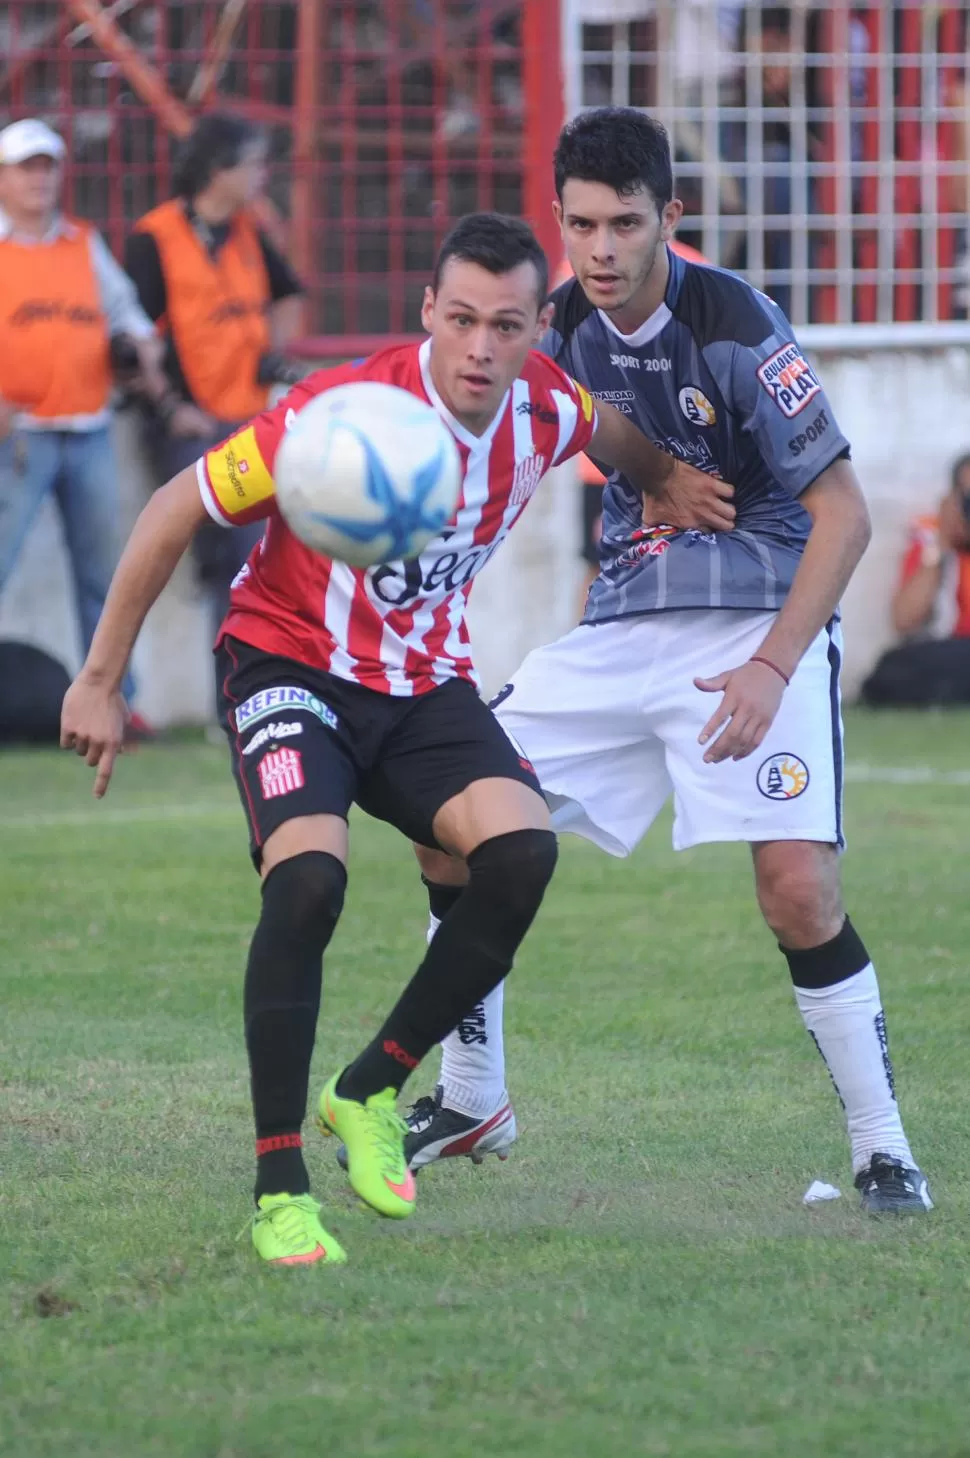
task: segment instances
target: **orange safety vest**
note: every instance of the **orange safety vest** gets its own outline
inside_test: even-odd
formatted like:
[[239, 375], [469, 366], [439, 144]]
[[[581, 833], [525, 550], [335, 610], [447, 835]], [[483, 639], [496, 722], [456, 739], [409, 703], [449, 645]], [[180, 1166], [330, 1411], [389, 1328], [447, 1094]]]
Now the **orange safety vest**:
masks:
[[256, 226], [243, 212], [236, 215], [225, 243], [214, 260], [190, 224], [181, 200], [173, 199], [151, 211], [137, 222], [135, 231], [151, 233], [157, 242], [166, 289], [167, 309], [164, 325], [170, 331], [181, 369], [196, 404], [218, 419], [231, 422], [245, 420], [266, 408], [270, 389], [256, 383], [260, 357], [271, 347], [267, 313], [271, 299], [269, 281]]
[[60, 234], [50, 242], [31, 243], [12, 239], [0, 240], [0, 396], [23, 412], [37, 418], [54, 420], [72, 416], [95, 415], [107, 406], [111, 385], [108, 330], [91, 253], [91, 230], [84, 224], [64, 219]]

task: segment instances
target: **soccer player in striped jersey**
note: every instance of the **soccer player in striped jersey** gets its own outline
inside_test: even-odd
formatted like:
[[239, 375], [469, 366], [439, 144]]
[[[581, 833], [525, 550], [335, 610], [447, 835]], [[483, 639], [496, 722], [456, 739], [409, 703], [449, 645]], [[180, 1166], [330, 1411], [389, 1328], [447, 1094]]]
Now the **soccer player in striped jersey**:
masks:
[[[577, 832], [613, 855], [628, 856], [673, 792], [675, 849], [712, 841], [744, 841], [751, 846], [758, 904], [786, 959], [803, 1021], [826, 1063], [845, 1109], [855, 1183], [867, 1210], [924, 1211], [932, 1203], [901, 1124], [877, 978], [868, 951], [844, 910], [840, 881], [843, 757], [839, 686], [841, 647], [838, 602], [869, 540], [868, 513], [831, 404], [780, 307], [738, 276], [677, 258], [669, 245], [683, 208], [674, 198], [669, 145], [662, 126], [632, 108], [605, 108], [583, 114], [564, 128], [555, 158], [556, 208], [574, 278], [555, 291], [553, 322], [541, 348], [598, 398], [619, 404], [655, 443], [736, 485], [736, 530], [711, 533], [644, 526], [633, 485], [607, 463], [600, 571], [589, 593], [582, 626], [529, 657], [495, 703], [497, 716], [535, 767], [553, 813], [553, 828]], [[500, 986], [446, 1040], [439, 1091], [413, 1107], [408, 1150], [413, 1168], [450, 1154], [506, 1153], [516, 1130], [505, 1082]], [[421, 853], [434, 925], [461, 907], [461, 871], [443, 857]]]
[[[125, 722], [118, 686], [143, 619], [206, 516], [224, 525], [265, 520], [265, 533], [236, 582], [217, 646], [220, 711], [250, 832], [250, 850], [262, 881], [261, 910], [245, 969], [244, 1012], [256, 1130], [255, 1248], [265, 1260], [289, 1265], [345, 1258], [339, 1244], [321, 1225], [302, 1154], [302, 1129], [321, 990], [322, 958], [343, 905], [350, 805], [355, 802], [423, 844], [464, 856], [470, 875], [467, 893], [373, 1040], [322, 1091], [318, 1122], [346, 1142], [352, 1188], [385, 1216], [406, 1217], [415, 1203], [395, 1097], [424, 1055], [506, 976], [556, 865], [556, 842], [535, 775], [478, 695], [463, 613], [472, 580], [514, 525], [546, 470], [587, 448], [700, 524], [731, 527], [731, 490], [661, 452], [620, 413], [601, 405], [533, 345], [550, 322], [546, 260], [530, 229], [518, 221], [487, 214], [464, 219], [445, 240], [422, 308], [428, 341], [383, 351], [356, 365], [318, 372], [155, 494], [137, 522], [115, 577], [88, 659], [64, 701], [62, 742], [96, 766], [95, 795], [106, 791]], [[358, 570], [315, 554], [290, 534], [274, 502], [273, 461], [291, 414], [323, 390], [357, 380], [391, 382], [432, 405], [456, 439], [465, 473], [456, 516], [417, 559]]]

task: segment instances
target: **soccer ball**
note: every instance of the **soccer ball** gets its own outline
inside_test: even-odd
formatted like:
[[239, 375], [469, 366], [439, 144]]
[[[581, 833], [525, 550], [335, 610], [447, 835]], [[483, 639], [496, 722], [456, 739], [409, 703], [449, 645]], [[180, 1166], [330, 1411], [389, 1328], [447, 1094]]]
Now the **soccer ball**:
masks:
[[451, 434], [432, 407], [405, 390], [384, 383], [363, 381], [340, 386], [316, 396], [293, 416], [277, 452], [274, 473], [279, 508], [286, 523], [301, 541], [318, 553], [360, 567], [416, 557], [453, 517], [460, 496], [462, 473], [459, 452]]

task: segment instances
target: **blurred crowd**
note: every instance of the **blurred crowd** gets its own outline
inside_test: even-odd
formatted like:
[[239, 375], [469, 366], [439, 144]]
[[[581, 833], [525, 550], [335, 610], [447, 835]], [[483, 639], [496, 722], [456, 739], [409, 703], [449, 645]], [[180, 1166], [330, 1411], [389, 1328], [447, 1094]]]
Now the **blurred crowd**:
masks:
[[[360, 275], [370, 330], [387, 328], [387, 298], [398, 284], [374, 285], [375, 269], [388, 269], [389, 196], [398, 188], [408, 220], [438, 217], [442, 182], [434, 148], [448, 145], [447, 204], [452, 215], [486, 205], [521, 212], [521, 6], [472, 0], [409, 0], [389, 9], [372, 0], [326, 6], [323, 48], [340, 63], [341, 113], [366, 130], [369, 115], [386, 131], [389, 74], [397, 68], [410, 131], [400, 180], [383, 163], [358, 166], [344, 134], [319, 136], [320, 157], [341, 156], [319, 204], [340, 226], [313, 229], [314, 317], [303, 317], [304, 290], [264, 209], [269, 145], [287, 175], [291, 138], [230, 113], [207, 112], [179, 151], [170, 174], [143, 168], [152, 205], [125, 215], [125, 237], [112, 230], [113, 254], [90, 218], [105, 221], [104, 198], [119, 181], [91, 167], [118, 118], [81, 105], [71, 120], [72, 156], [60, 135], [37, 118], [15, 121], [0, 132], [0, 594], [8, 584], [43, 503], [52, 499], [61, 518], [82, 650], [90, 643], [118, 554], [120, 513], [110, 411], [121, 403], [133, 413], [158, 484], [183, 468], [296, 377], [286, 346], [308, 329], [352, 327], [339, 294]], [[663, 94], [672, 111], [680, 193], [687, 207], [677, 246], [696, 253], [713, 236], [696, 219], [718, 215], [713, 263], [760, 274], [785, 312], [796, 314], [792, 280], [800, 211], [825, 212], [813, 163], [824, 155], [833, 102], [831, 70], [812, 61], [824, 45], [820, 7], [678, 0], [576, 0], [582, 43], [582, 105], [621, 99], [654, 108]], [[970, 702], [970, 460], [962, 458], [938, 511], [911, 524], [891, 612], [898, 643], [877, 665], [862, 690], [869, 704]], [[940, 123], [924, 130], [939, 152], [921, 159], [925, 172], [944, 157], [936, 200], [953, 244], [954, 283], [946, 295], [952, 318], [967, 318], [970, 303], [970, 5], [961, 9], [963, 54], [931, 76]], [[854, 215], [872, 207], [862, 185], [871, 36], [864, 7], [852, 7], [847, 23], [849, 207]], [[173, 58], [169, 82], [177, 95], [191, 90], [206, 27], [202, 6], [136, 7], [124, 18], [136, 43], [158, 38], [145, 27], [174, 26], [162, 39]], [[213, 630], [224, 611], [230, 583], [251, 549], [256, 528], [228, 533], [211, 524], [194, 543], [194, 570]], [[260, 85], [268, 104], [292, 106], [296, 30], [292, 6], [265, 11], [275, 28]], [[45, 705], [56, 703], [63, 676], [0, 643], [0, 677], [6, 686], [46, 672]], [[595, 573], [601, 480], [589, 462], [583, 465], [583, 555]], [[405, 287], [411, 310], [430, 265], [434, 228], [408, 235]], [[120, 127], [122, 150], [159, 143], [157, 124], [145, 119]], [[0, 739], [23, 710], [9, 689], [0, 708]], [[353, 144], [379, 160], [388, 138], [362, 131]], [[628, 57], [621, 98], [613, 44], [622, 28]], [[822, 266], [820, 234], [810, 232], [801, 260]], [[243, 85], [231, 56], [221, 82], [229, 93]], [[134, 712], [131, 734], [148, 735], [152, 728]], [[439, 140], [423, 149], [416, 142], [427, 126]], [[74, 210], [61, 208], [66, 177]], [[137, 688], [129, 675], [124, 691], [133, 704]], [[656, 65], [662, 41], [667, 75]], [[368, 263], [355, 247], [376, 250]], [[42, 6], [35, 25], [50, 26]]]

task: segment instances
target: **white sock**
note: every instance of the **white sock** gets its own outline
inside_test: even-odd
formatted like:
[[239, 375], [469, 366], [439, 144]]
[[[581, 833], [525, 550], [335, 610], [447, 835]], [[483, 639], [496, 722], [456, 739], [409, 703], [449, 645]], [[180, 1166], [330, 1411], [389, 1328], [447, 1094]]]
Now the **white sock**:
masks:
[[[478, 1118], [488, 1117], [506, 1101], [503, 1017], [504, 983], [500, 983], [442, 1042], [442, 1058], [440, 1074], [444, 1105], [468, 1116]], [[430, 943], [441, 921], [430, 915], [427, 939]]]
[[885, 1020], [875, 971], [871, 962], [859, 972], [832, 986], [808, 989], [795, 986], [795, 997], [807, 1028], [826, 1063], [846, 1113], [854, 1174], [867, 1166], [874, 1152], [885, 1152], [912, 1168], [915, 1164], [899, 1115], [888, 1048]]
[[503, 1023], [504, 983], [499, 983], [443, 1041], [440, 1080], [443, 1087], [443, 1102], [447, 1107], [476, 1118], [488, 1117], [506, 1101]]

